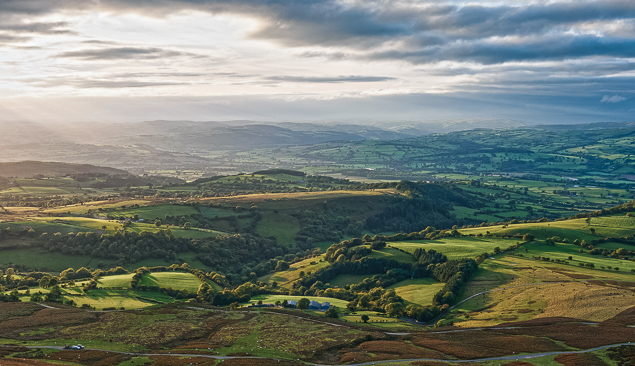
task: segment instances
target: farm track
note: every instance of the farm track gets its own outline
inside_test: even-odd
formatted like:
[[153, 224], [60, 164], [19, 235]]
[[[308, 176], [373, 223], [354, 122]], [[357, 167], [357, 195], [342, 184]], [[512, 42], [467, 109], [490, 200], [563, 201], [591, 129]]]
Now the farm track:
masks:
[[[490, 362], [488, 361], [506, 361], [523, 360], [548, 356], [555, 356], [565, 354], [582, 354], [620, 346], [632, 345], [632, 341], [627, 343], [623, 343], [607, 345], [584, 350], [575, 351], [569, 350], [565, 351], [549, 352], [505, 356], [485, 358], [457, 360], [450, 360], [423, 358], [415, 359], [400, 359], [376, 361], [361, 363], [345, 364], [348, 366], [363, 366], [390, 363], [403, 362], [434, 362], [457, 363]], [[138, 357], [149, 357], [162, 356], [207, 358], [220, 360], [239, 359], [257, 359], [279, 361], [291, 361], [286, 359], [249, 356], [220, 356], [210, 355], [174, 353], [139, 353], [86, 348], [87, 351], [98, 351], [114, 353]], [[19, 346], [31, 349], [52, 349], [63, 350], [63, 346]], [[299, 361], [307, 365], [316, 366], [340, 366], [334, 365], [318, 364], [307, 362]], [[0, 348], [7, 347], [16, 347], [14, 346], [0, 346]]]

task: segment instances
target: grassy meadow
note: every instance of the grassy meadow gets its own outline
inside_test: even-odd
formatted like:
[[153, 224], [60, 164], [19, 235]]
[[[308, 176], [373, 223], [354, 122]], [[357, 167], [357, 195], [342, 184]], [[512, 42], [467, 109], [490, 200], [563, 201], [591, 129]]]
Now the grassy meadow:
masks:
[[419, 240], [396, 242], [389, 242], [388, 246], [412, 253], [418, 248], [422, 248], [426, 250], [434, 250], [442, 253], [448, 257], [448, 259], [474, 258], [484, 252], [493, 253], [495, 246], [504, 249], [514, 244], [519, 240], [511, 239], [506, 239], [489, 237], [485, 238], [465, 237], [454, 237], [452, 238], [446, 238], [435, 240]]

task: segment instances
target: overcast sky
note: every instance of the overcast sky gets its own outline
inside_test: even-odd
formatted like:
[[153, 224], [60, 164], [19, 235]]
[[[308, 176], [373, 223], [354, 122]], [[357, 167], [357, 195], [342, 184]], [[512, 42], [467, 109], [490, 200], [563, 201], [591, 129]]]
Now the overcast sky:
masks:
[[635, 0], [570, 1], [526, 0], [493, 1], [353, 0], [0, 0], [0, 120], [45, 122], [66, 121], [135, 121], [155, 119], [211, 120], [246, 119], [269, 121], [364, 120], [403, 120], [424, 121], [440, 119], [507, 118], [533, 122], [578, 122], [635, 120]]

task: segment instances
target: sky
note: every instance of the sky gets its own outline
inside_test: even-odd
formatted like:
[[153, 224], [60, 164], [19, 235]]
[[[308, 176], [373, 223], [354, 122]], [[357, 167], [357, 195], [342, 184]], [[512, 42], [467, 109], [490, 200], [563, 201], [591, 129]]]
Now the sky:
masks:
[[635, 0], [570, 1], [528, 0], [491, 1], [367, 0], [0, 0], [0, 121], [61, 122], [86, 123], [155, 120], [218, 120], [241, 119], [268, 121], [433, 121], [443, 119], [513, 119], [537, 123], [567, 123], [635, 120]]

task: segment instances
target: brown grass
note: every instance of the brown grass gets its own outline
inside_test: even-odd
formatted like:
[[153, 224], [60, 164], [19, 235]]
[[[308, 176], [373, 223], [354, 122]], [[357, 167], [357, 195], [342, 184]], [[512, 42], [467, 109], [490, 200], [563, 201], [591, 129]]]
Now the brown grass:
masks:
[[[77, 325], [96, 320], [98, 315], [83, 310], [71, 308], [65, 309], [43, 309], [38, 306], [40, 310], [30, 315], [20, 316], [13, 317], [4, 321], [0, 322], [0, 334], [10, 337], [19, 337], [19, 333], [30, 330], [35, 330], [47, 327], [60, 327]], [[32, 308], [27, 306], [33, 304], [25, 304], [29, 312]], [[33, 336], [28, 339], [39, 339], [38, 336]], [[39, 337], [46, 337], [44, 334]]]
[[570, 346], [582, 349], [587, 349], [610, 344], [629, 342], [635, 339], [635, 328], [618, 325], [614, 323], [602, 323], [598, 326], [574, 322], [557, 322], [553, 323], [545, 322], [541, 324], [537, 322], [520, 322], [508, 324], [509, 325], [519, 326], [519, 328], [501, 330], [502, 333], [520, 335], [526, 335], [538, 337], [544, 337], [563, 342]]
[[[428, 361], [416, 361], [411, 363], [411, 365], [416, 366], [447, 366], [448, 364], [444, 362]], [[461, 365], [466, 366], [470, 366], [477, 365], [479, 364], [471, 363], [461, 363]]]
[[586, 353], [582, 354], [564, 354], [556, 356], [554, 360], [559, 363], [566, 366], [592, 365], [597, 366], [608, 365], [598, 357], [592, 354]]
[[84, 365], [97, 366], [103, 366], [116, 365], [132, 358], [132, 356], [118, 353], [102, 351], [84, 350], [63, 350], [44, 356], [43, 359], [53, 361], [72, 362]]
[[166, 356], [151, 356], [150, 358], [153, 362], [150, 364], [153, 366], [183, 366], [190, 365], [207, 366], [211, 366], [215, 365], [216, 361], [215, 359], [206, 358], [198, 357], [188, 357]]
[[498, 332], [484, 330], [478, 331], [422, 335], [414, 337], [412, 341], [414, 345], [436, 350], [445, 354], [454, 356], [463, 359], [494, 357], [524, 352], [529, 353], [559, 351], [566, 350], [562, 346], [540, 336], [530, 337], [519, 335], [509, 335]]
[[304, 363], [294, 361], [284, 360], [262, 359], [230, 359], [222, 361], [222, 366], [303, 366]]
[[399, 341], [369, 341], [363, 343], [358, 347], [343, 354], [340, 359], [340, 363], [361, 362], [366, 362], [382, 360], [421, 358], [434, 358], [443, 359], [444, 357], [439, 352], [424, 349]]
[[11, 346], [7, 347], [0, 347], [0, 357], [3, 357], [11, 354], [17, 352], [25, 352], [29, 350], [28, 348], [19, 346]]
[[12, 359], [8, 359], [4, 358], [0, 360], [0, 365], [5, 366], [25, 366], [29, 365], [48, 366], [58, 366], [58, 364], [54, 363], [50, 363], [37, 360], [23, 359], [16, 358]]
[[[474, 327], [491, 326], [515, 320], [522, 321], [538, 318], [568, 317], [589, 321], [600, 322], [611, 318], [635, 304], [635, 292], [632, 288], [611, 286], [601, 281], [591, 281], [587, 282], [545, 283], [535, 286], [518, 287], [490, 293], [482, 297], [478, 306], [482, 305], [477, 314], [470, 313], [470, 319], [455, 324], [462, 327]], [[517, 319], [509, 318], [517, 315]]]
[[628, 325], [632, 326], [635, 325], [635, 306], [621, 312], [614, 317], [601, 323], [602, 325], [611, 326], [619, 326]]
[[0, 321], [4, 321], [13, 317], [24, 316], [28, 316], [33, 314], [38, 311], [43, 309], [41, 306], [33, 303], [9, 302], [0, 302]]
[[577, 279], [590, 279], [594, 278], [594, 276], [576, 273], [571, 273], [560, 271], [553, 271], [562, 274], [570, 278]]

